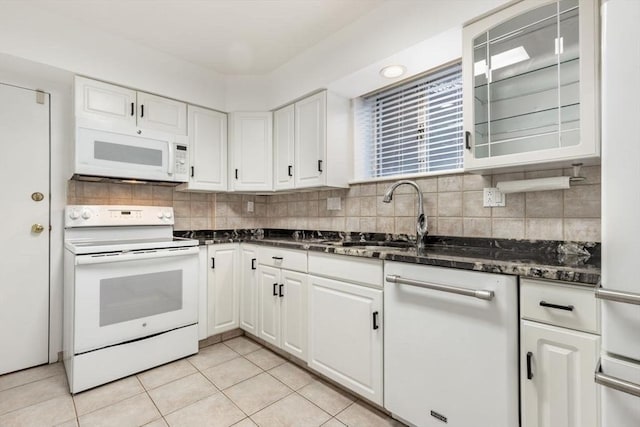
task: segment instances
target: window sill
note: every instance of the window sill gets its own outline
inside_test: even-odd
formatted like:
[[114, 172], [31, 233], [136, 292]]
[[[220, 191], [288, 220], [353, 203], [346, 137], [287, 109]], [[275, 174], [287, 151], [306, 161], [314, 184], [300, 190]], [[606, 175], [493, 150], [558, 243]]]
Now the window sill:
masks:
[[464, 173], [464, 168], [454, 170], [433, 172], [419, 173], [399, 175], [388, 176], [372, 178], [365, 178], [350, 180], [349, 183], [350, 185], [372, 183], [388, 181], [394, 181], [406, 179], [410, 180], [414, 179], [436, 177], [440, 176], [456, 174], [460, 174]]

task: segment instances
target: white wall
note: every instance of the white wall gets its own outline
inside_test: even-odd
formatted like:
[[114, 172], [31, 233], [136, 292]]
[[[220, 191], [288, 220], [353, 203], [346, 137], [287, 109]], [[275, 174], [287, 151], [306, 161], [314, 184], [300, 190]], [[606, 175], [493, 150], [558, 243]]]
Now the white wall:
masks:
[[97, 30], [88, 23], [72, 20], [32, 6], [26, 1], [2, 2], [0, 17], [0, 52], [31, 60], [95, 78], [135, 88], [225, 111], [225, 77], [209, 70], [160, 52]]
[[52, 230], [50, 236], [50, 362], [56, 361], [58, 352], [62, 349], [62, 309], [63, 275], [63, 254], [64, 208], [66, 204], [66, 184], [71, 172], [71, 143], [73, 139], [73, 115], [72, 110], [73, 88], [73, 74], [69, 72], [0, 53], [0, 82], [7, 83], [31, 89], [41, 89], [50, 94], [51, 106], [51, 129], [50, 146], [51, 166], [50, 201]]
[[461, 28], [463, 22], [507, 2], [507, 0], [454, 0], [434, 2], [423, 0], [390, 0], [272, 72], [263, 76], [223, 76], [163, 53], [96, 30], [88, 23], [79, 22], [33, 7], [27, 2], [3, 2], [0, 17], [0, 81], [51, 92], [52, 124], [51, 149], [52, 232], [51, 237], [51, 356], [53, 361], [61, 348], [62, 256], [63, 209], [66, 202], [66, 182], [71, 174], [71, 145], [73, 141], [72, 76], [76, 73], [182, 100], [223, 111], [270, 110], [320, 88], [329, 88], [351, 98], [384, 86], [392, 82], [379, 76], [378, 70], [389, 63], [401, 63], [408, 67], [408, 75], [413, 75], [461, 56]]
[[438, 1], [414, 0], [391, 0], [384, 3], [361, 18], [302, 53], [269, 74], [270, 95], [269, 104], [273, 106], [281, 105], [320, 88], [340, 90], [345, 96], [354, 97], [387, 85], [393, 81], [379, 77], [378, 72], [383, 65], [400, 62], [408, 67], [408, 75], [416, 74], [434, 67], [442, 57], [449, 60], [461, 57], [462, 40], [461, 31], [463, 23], [487, 12], [508, 2], [508, 0], [460, 0]]

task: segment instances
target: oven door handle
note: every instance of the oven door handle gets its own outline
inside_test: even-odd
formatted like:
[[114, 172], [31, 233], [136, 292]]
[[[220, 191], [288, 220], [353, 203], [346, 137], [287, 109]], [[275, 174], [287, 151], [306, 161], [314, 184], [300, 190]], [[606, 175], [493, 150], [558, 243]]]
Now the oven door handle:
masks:
[[76, 256], [75, 263], [77, 265], [100, 264], [118, 262], [144, 260], [193, 255], [199, 254], [199, 247], [187, 247], [185, 248], [165, 249], [134, 252], [117, 253], [113, 254], [81, 255]]

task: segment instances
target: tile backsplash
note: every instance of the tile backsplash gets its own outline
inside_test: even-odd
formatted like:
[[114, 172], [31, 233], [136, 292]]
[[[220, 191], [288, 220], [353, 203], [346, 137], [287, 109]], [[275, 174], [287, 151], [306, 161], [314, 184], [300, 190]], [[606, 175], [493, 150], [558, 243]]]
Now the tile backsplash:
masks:
[[[175, 230], [202, 229], [256, 228], [312, 229], [358, 232], [415, 233], [416, 199], [415, 190], [408, 186], [400, 186], [394, 194], [392, 203], [382, 203], [382, 195], [392, 181], [372, 183], [355, 184], [346, 189], [311, 191], [263, 196], [222, 193], [212, 194], [179, 192], [170, 187], [147, 185], [96, 183], [69, 181], [68, 204], [111, 204], [166, 205], [175, 207]], [[600, 209], [601, 199], [600, 166], [582, 167], [581, 174], [586, 180], [572, 184], [570, 189], [551, 191], [507, 194], [505, 207], [483, 208], [483, 188], [494, 186], [500, 181], [570, 175], [571, 169], [561, 169], [488, 175], [459, 174], [416, 179], [423, 193], [430, 234], [473, 237], [594, 241], [601, 241]], [[340, 197], [340, 210], [327, 210], [327, 197]], [[249, 211], [249, 202], [253, 202], [253, 211]]]

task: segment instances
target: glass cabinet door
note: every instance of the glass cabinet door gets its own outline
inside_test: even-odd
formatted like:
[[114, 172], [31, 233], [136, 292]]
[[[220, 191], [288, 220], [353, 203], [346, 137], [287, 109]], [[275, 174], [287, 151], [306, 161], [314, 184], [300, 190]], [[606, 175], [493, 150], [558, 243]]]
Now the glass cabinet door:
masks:
[[572, 146], [580, 144], [580, 73], [578, 0], [559, 0], [528, 11], [492, 27], [473, 38], [473, 93], [474, 157], [479, 159]]
[[522, 0], [463, 27], [463, 87], [464, 125], [466, 133], [465, 170], [483, 173], [503, 168], [525, 169], [546, 163], [554, 163], [554, 167], [567, 167], [576, 162], [597, 163], [600, 156], [600, 117], [598, 100], [600, 63], [599, 0]]

